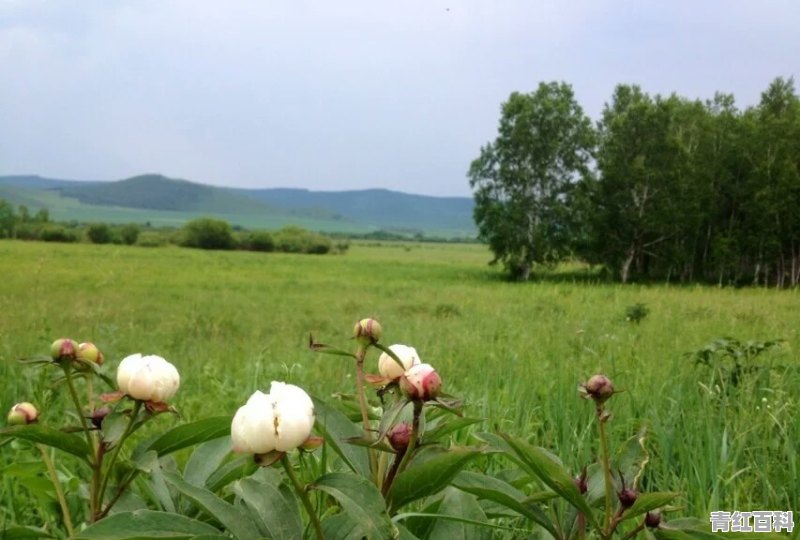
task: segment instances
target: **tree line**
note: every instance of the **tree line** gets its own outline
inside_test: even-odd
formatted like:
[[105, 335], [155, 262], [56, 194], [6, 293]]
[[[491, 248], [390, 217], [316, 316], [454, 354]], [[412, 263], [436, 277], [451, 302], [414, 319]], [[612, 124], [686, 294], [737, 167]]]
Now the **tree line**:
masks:
[[32, 215], [26, 206], [21, 205], [16, 209], [7, 201], [0, 199], [0, 238], [34, 241], [73, 243], [84, 240], [94, 244], [121, 244], [145, 247], [159, 247], [171, 244], [185, 247], [216, 250], [234, 250], [318, 254], [334, 253], [343, 254], [349, 249], [349, 240], [345, 238], [333, 239], [325, 235], [294, 226], [287, 226], [275, 231], [256, 230], [250, 231], [231, 226], [227, 221], [211, 218], [198, 218], [187, 222], [179, 229], [168, 227], [154, 228], [148, 223], [143, 226], [132, 224], [114, 225], [100, 222], [83, 224], [77, 222], [59, 223], [51, 221], [47, 209], [41, 209]]
[[762, 94], [759, 104], [739, 110], [732, 95], [719, 93], [704, 102], [675, 95], [650, 95], [635, 85], [618, 85], [594, 126], [576, 101], [571, 86], [565, 83], [543, 83], [531, 94], [513, 93], [502, 106], [497, 138], [483, 147], [468, 173], [475, 198], [475, 218], [481, 238], [489, 243], [498, 261], [517, 279], [527, 279], [532, 267], [576, 257], [601, 266], [622, 282], [634, 280], [700, 281], [727, 284], [797, 286], [800, 281], [800, 104], [792, 79], [776, 78]]

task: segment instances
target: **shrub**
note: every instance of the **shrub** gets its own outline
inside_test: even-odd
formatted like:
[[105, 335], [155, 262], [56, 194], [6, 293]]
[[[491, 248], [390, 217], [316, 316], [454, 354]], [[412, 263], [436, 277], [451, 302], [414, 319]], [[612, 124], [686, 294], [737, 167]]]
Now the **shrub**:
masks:
[[217, 249], [226, 250], [236, 248], [236, 243], [230, 224], [224, 221], [210, 218], [200, 218], [188, 222], [183, 226], [181, 245], [188, 247], [192, 247], [204, 249]]
[[98, 223], [92, 224], [88, 227], [86, 234], [91, 243], [98, 244], [106, 244], [111, 242], [112, 238], [111, 230], [107, 224], [103, 223]]
[[161, 247], [167, 244], [167, 239], [161, 233], [154, 231], [144, 231], [137, 235], [136, 245], [142, 247]]
[[320, 234], [309, 231], [299, 227], [290, 226], [279, 230], [275, 235], [276, 248], [280, 251], [291, 253], [300, 253], [323, 254], [327, 253], [331, 250], [332, 244], [330, 239]]
[[129, 224], [123, 226], [119, 231], [119, 237], [122, 243], [128, 245], [132, 245], [136, 244], [140, 233], [140, 229], [138, 225], [133, 224]]
[[76, 242], [78, 239], [77, 233], [62, 226], [49, 226], [42, 229], [39, 238], [44, 241], [51, 242], [68, 242], [66, 243]]
[[275, 250], [275, 241], [272, 235], [265, 231], [257, 231], [249, 234], [244, 242], [245, 248], [252, 251], [271, 252]]

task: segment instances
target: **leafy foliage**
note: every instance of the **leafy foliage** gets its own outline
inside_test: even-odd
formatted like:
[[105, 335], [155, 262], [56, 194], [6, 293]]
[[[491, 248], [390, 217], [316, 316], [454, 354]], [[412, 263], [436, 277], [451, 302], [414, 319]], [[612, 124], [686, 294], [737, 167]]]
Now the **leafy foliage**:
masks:
[[483, 146], [480, 157], [472, 162], [469, 172], [470, 184], [475, 192], [474, 217], [479, 229], [480, 238], [488, 243], [495, 256], [517, 279], [526, 280], [533, 265], [560, 261], [568, 251], [571, 240], [570, 224], [567, 201], [575, 179], [588, 173], [588, 165], [594, 141], [591, 124], [576, 101], [572, 89], [567, 83], [540, 83], [537, 90], [530, 94], [513, 93], [503, 105], [496, 141]]

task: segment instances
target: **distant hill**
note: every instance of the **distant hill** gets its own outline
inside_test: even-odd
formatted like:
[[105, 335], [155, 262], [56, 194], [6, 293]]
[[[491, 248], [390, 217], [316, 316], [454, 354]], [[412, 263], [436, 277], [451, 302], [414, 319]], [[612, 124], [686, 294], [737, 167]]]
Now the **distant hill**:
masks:
[[325, 208], [354, 221], [376, 228], [389, 228], [401, 231], [415, 231], [436, 229], [469, 231], [475, 229], [472, 217], [473, 200], [469, 198], [449, 197], [434, 197], [409, 194], [382, 189], [373, 189], [353, 191], [328, 192], [286, 188], [266, 189], [246, 190], [252, 197], [278, 207], [290, 209], [313, 208]]
[[0, 176], [0, 197], [16, 204], [24, 204], [32, 208], [47, 207], [55, 219], [85, 221], [148, 221], [155, 224], [177, 224], [200, 215], [212, 215], [249, 228], [273, 228], [287, 224], [294, 224], [321, 231], [364, 232], [383, 230], [411, 234], [419, 233], [447, 237], [467, 237], [476, 235], [472, 216], [473, 200], [465, 197], [433, 197], [409, 194], [382, 189], [330, 192], [288, 188], [266, 189], [249, 189], [216, 187], [154, 174], [147, 174], [112, 182], [59, 180], [31, 175]]
[[272, 210], [265, 204], [246, 196], [235, 193], [228, 189], [202, 185], [179, 179], [170, 179], [161, 175], [147, 174], [113, 182], [85, 184], [75, 182], [50, 188], [57, 190], [65, 197], [72, 197], [86, 204], [160, 210], [218, 213], [243, 213], [268, 212]]

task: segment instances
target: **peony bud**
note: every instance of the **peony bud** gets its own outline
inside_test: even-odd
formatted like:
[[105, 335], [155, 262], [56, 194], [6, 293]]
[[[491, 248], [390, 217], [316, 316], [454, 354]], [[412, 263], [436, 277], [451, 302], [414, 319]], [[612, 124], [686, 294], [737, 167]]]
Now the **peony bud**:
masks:
[[104, 361], [104, 356], [97, 346], [92, 343], [87, 342], [85, 343], [79, 343], [77, 351], [77, 358], [86, 362], [94, 363], [101, 366]]
[[610, 398], [614, 393], [614, 388], [612, 382], [605, 375], [597, 374], [589, 378], [582, 386], [583, 392], [590, 398], [599, 403], [603, 402]]
[[231, 434], [234, 452], [253, 454], [264, 454], [274, 451], [286, 452], [300, 446], [309, 438], [315, 419], [313, 402], [305, 391], [294, 385], [273, 381], [268, 395], [257, 390], [249, 399], [246, 404], [238, 409], [232, 421]]
[[395, 344], [388, 347], [401, 361], [403, 365], [402, 367], [388, 354], [384, 352], [380, 355], [378, 363], [379, 371], [380, 375], [385, 378], [395, 380], [402, 376], [404, 372], [414, 366], [422, 363], [415, 348], [400, 344]]
[[68, 360], [72, 360], [76, 358], [78, 344], [73, 340], [66, 338], [62, 338], [55, 341], [51, 344], [51, 356], [55, 361]]
[[354, 327], [354, 336], [359, 344], [366, 347], [379, 341], [382, 336], [382, 328], [378, 321], [371, 319], [361, 319]]
[[164, 402], [174, 396], [180, 385], [180, 375], [174, 366], [163, 358], [155, 355], [143, 356], [138, 353], [124, 358], [120, 363], [117, 370], [117, 380], [120, 391], [135, 399], [140, 400], [159, 403]]
[[630, 508], [635, 502], [639, 495], [638, 491], [632, 488], [623, 487], [623, 488], [618, 494], [618, 498], [623, 509]]
[[37, 420], [39, 413], [35, 406], [28, 402], [22, 402], [14, 405], [10, 410], [8, 414], [7, 419], [9, 425], [25, 425], [33, 423]]
[[401, 454], [405, 452], [408, 447], [411, 436], [412, 430], [411, 426], [407, 423], [401, 423], [396, 425], [389, 431], [388, 436], [389, 442], [393, 449]]
[[661, 520], [661, 516], [660, 512], [656, 511], [651, 511], [646, 513], [645, 522], [646, 526], [652, 528], [656, 528], [660, 526]]
[[102, 427], [102, 423], [104, 419], [111, 412], [110, 407], [104, 406], [93, 411], [90, 417], [93, 426], [99, 429]]
[[400, 388], [407, 397], [413, 400], [428, 401], [434, 399], [438, 396], [442, 382], [440, 377], [433, 367], [428, 364], [418, 364], [408, 369], [400, 379]]

